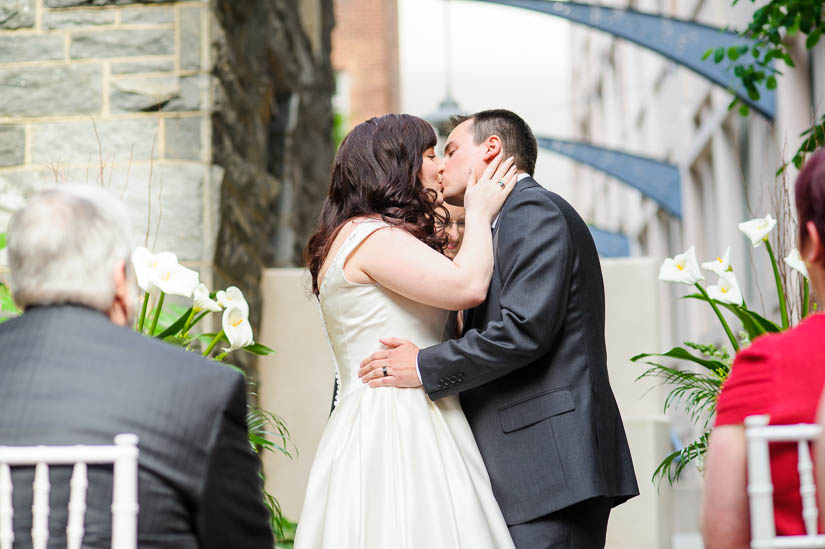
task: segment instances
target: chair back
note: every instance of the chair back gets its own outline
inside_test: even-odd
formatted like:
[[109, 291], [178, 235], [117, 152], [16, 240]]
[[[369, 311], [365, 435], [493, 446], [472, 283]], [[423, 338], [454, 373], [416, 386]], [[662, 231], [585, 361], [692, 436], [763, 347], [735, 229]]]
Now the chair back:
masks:
[[[825, 535], [818, 534], [818, 512], [810, 446], [810, 442], [816, 439], [821, 431], [821, 427], [815, 424], [769, 425], [769, 415], [756, 415], [745, 418], [747, 450], [748, 484], [747, 489], [750, 511], [751, 549], [802, 549], [825, 548]], [[805, 535], [785, 536], [776, 536], [773, 499], [773, 487], [770, 467], [769, 442], [796, 442], [798, 451], [798, 470], [803, 519], [806, 531]]]
[[86, 506], [87, 464], [113, 464], [112, 538], [111, 549], [135, 549], [137, 545], [137, 522], [138, 506], [137, 493], [138, 437], [133, 434], [119, 434], [114, 437], [114, 445], [110, 446], [40, 446], [22, 447], [0, 446], [0, 549], [12, 549], [14, 543], [11, 466], [34, 466], [32, 517], [32, 549], [46, 549], [48, 541], [49, 494], [50, 490], [49, 465], [73, 465], [70, 487], [66, 536], [68, 549], [80, 549], [82, 545]]

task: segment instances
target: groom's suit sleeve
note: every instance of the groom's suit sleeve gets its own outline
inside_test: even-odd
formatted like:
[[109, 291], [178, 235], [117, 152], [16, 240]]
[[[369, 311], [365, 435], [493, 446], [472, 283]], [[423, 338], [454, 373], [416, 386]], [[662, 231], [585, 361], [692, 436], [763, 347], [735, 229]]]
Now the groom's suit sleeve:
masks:
[[527, 187], [509, 198], [514, 202], [499, 222], [496, 251], [497, 275], [501, 277], [500, 318], [479, 329], [471, 329], [463, 336], [419, 351], [418, 362], [424, 388], [433, 400], [482, 385], [529, 364], [548, 352], [564, 321], [574, 257], [570, 234], [564, 215], [545, 191], [535, 187]]

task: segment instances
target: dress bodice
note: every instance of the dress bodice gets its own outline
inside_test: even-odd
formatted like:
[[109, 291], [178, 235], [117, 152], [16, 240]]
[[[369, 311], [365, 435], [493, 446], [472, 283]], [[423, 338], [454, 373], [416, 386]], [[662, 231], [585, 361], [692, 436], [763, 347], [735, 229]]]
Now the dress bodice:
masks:
[[358, 377], [360, 362], [374, 352], [383, 348], [379, 338], [397, 337], [409, 340], [421, 348], [439, 343], [448, 336], [446, 328], [449, 315], [447, 311], [410, 300], [375, 283], [367, 284], [349, 282], [344, 273], [344, 264], [361, 242], [376, 230], [390, 226], [383, 221], [370, 219], [358, 223], [331, 261], [319, 288], [319, 299], [322, 318], [334, 359], [339, 388], [337, 401], [353, 391], [365, 386]]

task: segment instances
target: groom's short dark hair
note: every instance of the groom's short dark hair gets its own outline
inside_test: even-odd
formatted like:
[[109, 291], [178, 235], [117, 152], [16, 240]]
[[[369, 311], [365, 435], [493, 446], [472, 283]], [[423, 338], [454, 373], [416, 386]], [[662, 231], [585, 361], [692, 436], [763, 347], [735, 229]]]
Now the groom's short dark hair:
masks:
[[472, 128], [474, 143], [479, 144], [491, 136], [496, 135], [500, 138], [505, 155], [514, 157], [517, 168], [533, 176], [537, 155], [537, 141], [531, 129], [523, 119], [511, 111], [503, 109], [492, 109], [478, 112], [468, 116], [457, 116], [450, 119], [450, 131], [463, 122], [469, 120], [473, 121]]

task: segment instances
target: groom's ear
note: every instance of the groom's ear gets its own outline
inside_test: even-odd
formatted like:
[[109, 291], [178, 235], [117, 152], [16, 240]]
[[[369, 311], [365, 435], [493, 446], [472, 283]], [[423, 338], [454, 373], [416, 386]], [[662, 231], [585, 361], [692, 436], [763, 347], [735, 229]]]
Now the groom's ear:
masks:
[[499, 154], [502, 150], [502, 145], [500, 137], [496, 135], [491, 135], [493, 136], [488, 137], [483, 144], [484, 145], [483, 160], [488, 163]]

